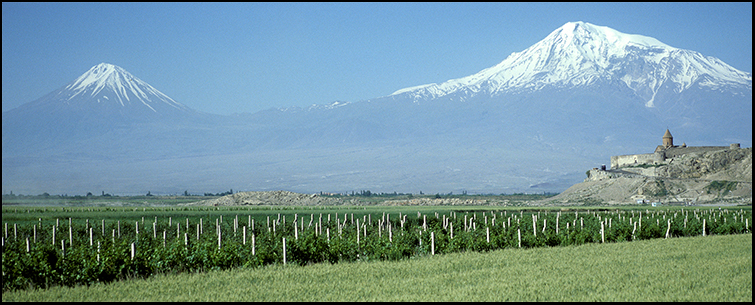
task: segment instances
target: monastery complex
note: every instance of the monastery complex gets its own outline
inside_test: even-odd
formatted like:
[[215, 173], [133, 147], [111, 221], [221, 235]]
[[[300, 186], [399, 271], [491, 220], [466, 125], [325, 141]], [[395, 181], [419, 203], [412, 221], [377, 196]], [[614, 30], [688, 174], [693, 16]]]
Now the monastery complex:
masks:
[[657, 146], [653, 153], [645, 154], [639, 154], [612, 156], [610, 164], [611, 169], [617, 169], [623, 167], [637, 166], [646, 164], [651, 165], [655, 165], [666, 164], [675, 158], [685, 154], [715, 151], [730, 149], [740, 149], [740, 143], [735, 143], [728, 146], [688, 146], [684, 143], [680, 146], [674, 145], [673, 138], [668, 128], [662, 138], [662, 144]]

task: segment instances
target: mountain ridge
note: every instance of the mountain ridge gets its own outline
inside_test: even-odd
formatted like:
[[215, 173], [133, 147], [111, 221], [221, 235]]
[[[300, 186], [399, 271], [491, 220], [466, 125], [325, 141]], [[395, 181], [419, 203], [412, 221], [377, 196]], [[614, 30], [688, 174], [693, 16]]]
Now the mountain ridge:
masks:
[[[140, 85], [127, 71], [108, 78], [117, 69], [104, 63], [95, 74], [85, 75], [40, 99], [3, 113], [3, 190], [18, 192], [83, 193], [101, 188], [111, 193], [181, 193], [188, 188], [193, 192], [218, 192], [231, 188], [239, 190], [286, 190], [304, 193], [356, 191], [449, 193], [560, 192], [582, 179], [585, 168], [596, 166], [609, 156], [628, 152], [653, 150], [659, 130], [671, 129], [690, 145], [751, 145], [752, 120], [751, 77], [746, 85], [721, 82], [714, 72], [698, 78], [684, 91], [672, 81], [653, 83], [642, 78], [658, 70], [653, 52], [638, 53], [628, 61], [600, 59], [604, 64], [624, 69], [623, 74], [638, 78], [633, 87], [619, 77], [583, 77], [575, 80], [580, 86], [539, 86], [556, 78], [548, 76], [549, 70], [522, 72], [541, 79], [522, 90], [491, 92], [504, 83], [478, 78], [478, 87], [455, 86], [456, 92], [424, 98], [411, 91], [355, 102], [338, 102], [307, 107], [274, 108], [254, 113], [224, 116], [200, 113], [151, 96], [150, 85]], [[568, 59], [567, 52], [543, 53], [551, 49], [535, 45], [527, 50], [541, 50], [540, 57], [532, 57], [532, 67], [539, 62], [544, 67], [560, 59], [595, 71], [596, 64]], [[644, 43], [658, 49], [662, 46], [647, 38]], [[587, 23], [575, 23], [572, 30], [589, 27]], [[608, 32], [615, 40], [626, 39]], [[67, 93], [53, 98], [67, 87]], [[521, 51], [509, 61], [522, 57]], [[143, 93], [151, 99], [140, 99]]]

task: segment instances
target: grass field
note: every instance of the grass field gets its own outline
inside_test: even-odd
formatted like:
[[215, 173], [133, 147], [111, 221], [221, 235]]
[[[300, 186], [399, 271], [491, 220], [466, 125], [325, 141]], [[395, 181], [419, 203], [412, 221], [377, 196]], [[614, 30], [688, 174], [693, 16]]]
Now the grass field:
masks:
[[253, 269], [235, 269], [227, 271], [154, 276], [145, 280], [135, 279], [85, 287], [55, 287], [43, 290], [6, 291], [1, 300], [6, 301], [743, 301], [752, 302], [752, 234], [733, 235], [646, 240], [642, 241], [549, 248], [507, 249], [485, 253], [471, 252], [419, 257], [396, 262], [384, 261], [310, 265], [305, 267], [275, 265]]

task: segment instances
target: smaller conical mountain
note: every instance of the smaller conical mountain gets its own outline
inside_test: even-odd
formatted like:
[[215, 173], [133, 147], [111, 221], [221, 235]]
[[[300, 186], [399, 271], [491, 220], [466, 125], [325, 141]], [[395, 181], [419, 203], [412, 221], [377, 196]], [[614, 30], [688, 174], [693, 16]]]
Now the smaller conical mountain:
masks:
[[166, 95], [122, 68], [108, 63], [102, 63], [93, 67], [69, 84], [33, 102], [25, 104], [9, 112], [27, 111], [31, 110], [38, 113], [54, 114], [58, 115], [62, 113], [76, 117], [89, 117], [96, 116], [119, 120], [142, 120], [154, 117], [162, 117], [179, 115], [195, 112], [186, 106], [175, 101]]
[[[53, 149], [62, 149], [63, 147], [81, 145], [80, 143], [124, 141], [124, 134], [135, 137], [142, 133], [166, 134], [166, 128], [175, 129], [204, 116], [199, 113], [176, 101], [120, 67], [105, 62], [93, 67], [67, 85], [46, 95], [41, 98], [5, 112], [2, 116], [3, 153], [24, 155], [41, 151], [42, 147]], [[136, 128], [136, 125], [149, 126]]]

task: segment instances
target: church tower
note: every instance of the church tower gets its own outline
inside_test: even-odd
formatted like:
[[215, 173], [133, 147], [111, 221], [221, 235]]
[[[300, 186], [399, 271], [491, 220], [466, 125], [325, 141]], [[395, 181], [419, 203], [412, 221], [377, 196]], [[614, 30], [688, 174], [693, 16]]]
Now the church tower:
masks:
[[674, 147], [673, 146], [673, 137], [670, 133], [668, 128], [662, 138], [662, 144], [664, 148]]

